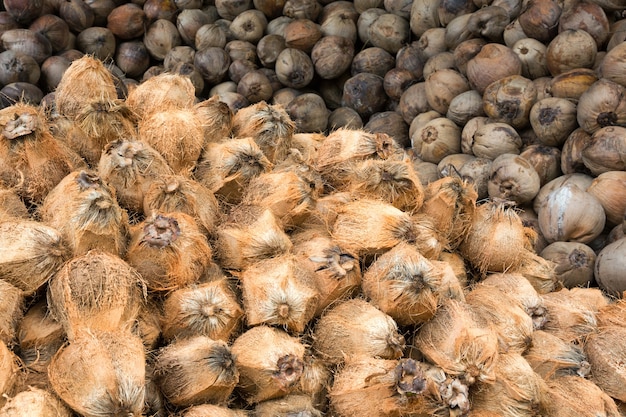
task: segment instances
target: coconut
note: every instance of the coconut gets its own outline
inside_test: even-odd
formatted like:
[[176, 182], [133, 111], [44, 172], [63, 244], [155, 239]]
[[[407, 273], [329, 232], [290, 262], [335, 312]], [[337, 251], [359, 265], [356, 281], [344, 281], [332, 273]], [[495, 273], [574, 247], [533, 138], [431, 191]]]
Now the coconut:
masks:
[[553, 262], [543, 258], [532, 251], [530, 251], [523, 254], [524, 258], [519, 266], [509, 269], [508, 272], [522, 275], [529, 281], [539, 294], [547, 294], [561, 287], [560, 286], [556, 272], [556, 264]]
[[141, 415], [144, 406], [145, 364], [145, 357], [143, 345], [140, 339], [128, 332], [119, 331], [113, 332], [105, 332], [87, 331], [80, 334], [69, 344], [61, 348], [53, 358], [48, 368], [49, 380], [56, 394], [77, 413], [87, 417], [95, 417], [105, 415]]
[[581, 377], [586, 377], [590, 371], [590, 366], [586, 356], [582, 348], [578, 344], [567, 342], [556, 336], [548, 332], [542, 330], [538, 330], [533, 333], [531, 341], [527, 351], [522, 354], [536, 373], [546, 380], [567, 375], [577, 375]]
[[247, 411], [238, 409], [228, 408], [225, 406], [221, 406], [209, 404], [203, 404], [201, 405], [193, 406], [186, 409], [179, 415], [182, 417], [248, 417], [249, 415]]
[[163, 176], [173, 175], [173, 171], [159, 152], [146, 143], [138, 140], [127, 139], [109, 142], [105, 147], [100, 157], [98, 165], [98, 173], [100, 177], [116, 190], [117, 199], [121, 207], [139, 213], [143, 213], [143, 205], [144, 195], [151, 182]]
[[299, 385], [292, 393], [305, 395], [309, 397], [313, 406], [321, 410], [325, 410], [328, 405], [328, 392], [332, 379], [332, 373], [330, 368], [324, 360], [313, 355], [308, 348], [305, 354], [303, 370]]
[[199, 119], [193, 109], [179, 109], [174, 108], [166, 110], [155, 111], [139, 121], [138, 126], [138, 138], [147, 143], [160, 153], [176, 173], [189, 176], [195, 167], [201, 154], [204, 143], [204, 133]]
[[295, 124], [284, 109], [279, 105], [270, 105], [263, 100], [253, 105], [242, 108], [235, 114], [232, 120], [233, 126], [233, 132], [236, 137], [251, 137], [270, 161], [274, 163], [282, 160], [287, 156], [295, 130]]
[[615, 401], [594, 383], [591, 381], [575, 375], [566, 375], [547, 381], [548, 390], [547, 394], [546, 409], [548, 415], [556, 417], [578, 416], [583, 417], [594, 417], [598, 416], [617, 417], [621, 416]]
[[593, 309], [579, 302], [580, 300], [568, 295], [571, 290], [565, 289], [560, 289], [562, 290], [542, 295], [547, 312], [547, 320], [543, 329], [567, 342], [573, 342], [582, 340], [597, 330], [597, 326], [596, 315], [597, 309]]
[[263, 401], [255, 406], [254, 413], [255, 417], [287, 417], [296, 415], [300, 416], [315, 417], [322, 417], [323, 413], [314, 406], [310, 397], [305, 395], [290, 394], [284, 397], [272, 400]]
[[179, 407], [209, 403], [225, 405], [239, 380], [239, 375], [230, 349], [225, 341], [217, 341], [205, 336], [195, 336], [176, 340], [167, 345], [157, 352], [155, 360], [154, 377], [156, 383], [170, 404]]
[[162, 336], [167, 340], [172, 340], [181, 337], [190, 337], [198, 335], [206, 336], [214, 340], [221, 340], [228, 341], [238, 327], [244, 313], [234, 292], [226, 278], [220, 278], [213, 281], [178, 289], [170, 293], [163, 302], [163, 314], [161, 318]]
[[152, 114], [158, 112], [179, 109], [192, 109], [196, 100], [195, 95], [195, 88], [189, 77], [175, 73], [163, 73], [156, 76], [151, 77], [138, 85], [130, 91], [125, 102], [128, 107], [141, 119], [147, 118]]
[[159, 299], [150, 297], [145, 303], [142, 303], [135, 323], [132, 329], [132, 332], [141, 338], [145, 348], [149, 351], [156, 349], [161, 344], [161, 334], [160, 311], [162, 305]]
[[3, 250], [0, 256], [0, 275], [2, 279], [23, 291], [25, 295], [32, 295], [40, 288], [60, 269], [64, 262], [71, 257], [71, 251], [67, 246], [67, 242], [57, 230], [41, 223], [30, 220], [7, 220], [0, 223], [0, 246]]
[[233, 112], [226, 103], [220, 101], [218, 96], [213, 96], [194, 105], [195, 110], [204, 132], [205, 143], [216, 142], [220, 142], [227, 139], [231, 136]]
[[31, 387], [28, 390], [22, 391], [17, 394], [8, 400], [4, 406], [0, 410], [0, 417], [19, 417], [23, 416], [42, 417], [72, 417], [71, 410], [57, 397], [49, 391], [37, 388]]
[[144, 415], [147, 415], [155, 417], [164, 417], [167, 415], [166, 406], [166, 400], [158, 385], [155, 383], [154, 366], [154, 355], [150, 355], [147, 359], [146, 364], [146, 377], [144, 403]]
[[281, 326], [292, 332], [299, 333], [303, 332], [308, 322], [313, 318], [318, 306], [318, 293], [315, 287], [314, 273], [312, 269], [302, 268], [298, 257], [291, 255], [284, 255], [278, 257], [257, 261], [246, 268], [238, 275], [241, 282], [244, 309], [248, 326], [255, 326], [261, 324]]
[[623, 364], [626, 360], [626, 351], [623, 341], [626, 336], [626, 330], [621, 326], [609, 326], [601, 328], [597, 333], [590, 334], [586, 339], [584, 345], [584, 349], [591, 367], [591, 381], [595, 382], [605, 393], [618, 400], [626, 403], [626, 371]]
[[23, 318], [25, 307], [25, 298], [22, 291], [4, 279], [0, 279], [0, 293], [2, 296], [0, 299], [0, 341], [4, 342], [7, 346], [12, 346], [16, 339], [17, 328], [18, 324]]
[[390, 317], [365, 300], [356, 298], [340, 302], [330, 307], [317, 322], [314, 330], [312, 347], [321, 358], [333, 364], [338, 364], [349, 358], [358, 356], [379, 357], [385, 359], [395, 359], [400, 357], [405, 346], [405, 339], [399, 332], [396, 322]]
[[25, 220], [29, 219], [30, 215], [24, 201], [19, 196], [14, 188], [4, 189], [0, 187], [0, 218], [4, 221], [10, 219], [20, 219]]
[[235, 364], [240, 374], [238, 389], [243, 395], [248, 403], [252, 404], [271, 399], [283, 397], [298, 388], [303, 373], [305, 348], [299, 339], [288, 335], [285, 331], [262, 325], [251, 328], [235, 339], [230, 350], [235, 359]]
[[241, 205], [234, 208], [218, 228], [216, 232], [217, 237], [215, 245], [217, 257], [220, 261], [220, 265], [226, 269], [240, 270], [257, 261], [281, 255], [290, 251], [293, 245], [280, 222], [271, 210], [256, 206]]
[[22, 377], [19, 362], [19, 358], [8, 348], [4, 342], [0, 341], [0, 408], [4, 405], [8, 397], [12, 396], [19, 388]]
[[132, 228], [128, 251], [125, 260], [140, 273], [144, 279], [149, 290], [156, 291], [170, 291], [198, 281], [201, 276], [210, 265], [212, 261], [212, 250], [205, 235], [192, 217], [180, 212], [156, 213]]
[[624, 321], [626, 321], [626, 300], [622, 299], [619, 299], [614, 302], [600, 308], [596, 316], [597, 320], [598, 327], [613, 326], [621, 326]]

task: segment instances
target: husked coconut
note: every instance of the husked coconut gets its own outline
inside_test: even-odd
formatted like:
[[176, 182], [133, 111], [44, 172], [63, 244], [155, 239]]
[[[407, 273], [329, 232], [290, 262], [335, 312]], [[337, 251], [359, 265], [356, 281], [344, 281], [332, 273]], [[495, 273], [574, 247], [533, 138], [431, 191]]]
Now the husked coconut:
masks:
[[24, 220], [29, 219], [30, 215], [26, 206], [14, 188], [0, 188], [0, 218], [4, 221], [8, 219], [22, 219]]
[[245, 410], [235, 409], [229, 407], [210, 404], [200, 404], [202, 405], [193, 406], [186, 409], [181, 413], [181, 417], [249, 417], [249, 413]]
[[561, 289], [561, 290], [542, 295], [545, 307], [547, 311], [546, 316], [547, 320], [543, 328], [546, 331], [562, 339], [567, 342], [572, 342], [581, 341], [597, 330], [596, 314], [598, 309], [585, 305], [575, 298], [571, 297], [568, 289]]
[[219, 100], [219, 96], [215, 95], [194, 105], [195, 110], [204, 132], [205, 143], [220, 142], [230, 138], [232, 131], [232, 124], [233, 112], [224, 101]]
[[257, 404], [254, 409], [254, 413], [255, 417], [287, 417], [295, 415], [300, 415], [310, 417], [321, 417], [323, 416], [322, 412], [315, 407], [312, 402], [312, 398], [306, 395], [291, 394], [284, 397], [276, 399], [263, 401]]

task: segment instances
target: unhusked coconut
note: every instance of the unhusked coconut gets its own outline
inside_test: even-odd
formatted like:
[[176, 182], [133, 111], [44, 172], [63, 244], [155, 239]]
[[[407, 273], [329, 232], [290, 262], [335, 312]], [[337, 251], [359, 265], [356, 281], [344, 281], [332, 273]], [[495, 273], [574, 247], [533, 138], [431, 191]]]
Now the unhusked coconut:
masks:
[[180, 74], [172, 73], [163, 73], [148, 79], [141, 83], [130, 91], [125, 102], [128, 107], [142, 119], [156, 112], [180, 109], [192, 109], [196, 100], [195, 93], [195, 89], [189, 77]]
[[598, 310], [594, 307], [590, 307], [585, 305], [575, 298], [570, 296], [570, 290], [565, 289], [541, 295], [547, 312], [546, 319], [543, 329], [567, 342], [575, 342], [583, 340], [590, 334], [597, 330], [596, 314]]
[[0, 218], [4, 221], [11, 219], [20, 219], [25, 220], [29, 219], [30, 215], [26, 206], [14, 188], [0, 188]]
[[16, 342], [17, 326], [23, 317], [25, 308], [25, 298], [22, 291], [4, 279], [0, 279], [0, 341], [4, 342], [7, 346], [11, 346]]
[[21, 391], [9, 399], [5, 405], [0, 410], [0, 417], [72, 417], [71, 411], [59, 398], [49, 391], [38, 388], [31, 387], [27, 390]]
[[228, 105], [219, 99], [219, 96], [215, 95], [194, 105], [194, 109], [201, 123], [204, 133], [205, 143], [218, 142], [229, 139], [232, 131], [232, 126], [233, 112]]
[[581, 346], [575, 343], [565, 341], [554, 335], [542, 330], [536, 330], [533, 334], [530, 344], [526, 352], [523, 353], [524, 358], [528, 361], [532, 368], [536, 372], [543, 378], [547, 380], [554, 377], [559, 377], [565, 375], [577, 375], [581, 377], [589, 376], [590, 366], [586, 356]]
[[620, 417], [621, 415], [616, 404], [615, 400], [591, 381], [582, 377], [573, 375], [565, 375], [547, 381], [548, 390], [547, 394], [546, 409], [548, 415], [556, 417], [567, 417], [571, 416], [588, 417], [606, 416], [607, 417]]
[[254, 413], [255, 417], [287, 417], [296, 415], [301, 416], [299, 415], [310, 417], [321, 417], [323, 416], [322, 412], [313, 406], [311, 397], [304, 395], [291, 394], [281, 398], [271, 400], [267, 400], [257, 404], [254, 409]]
[[186, 409], [181, 413], [181, 417], [249, 417], [249, 413], [243, 410], [230, 408], [225, 406], [221, 406], [210, 404], [203, 404], [201, 405], [193, 406]]
[[19, 358], [8, 348], [4, 342], [0, 341], [0, 408], [4, 405], [7, 399], [18, 391], [23, 377], [19, 364]]
[[623, 365], [626, 361], [626, 349], [624, 343], [626, 335], [626, 329], [622, 326], [608, 326], [600, 329], [598, 332], [588, 335], [584, 343], [584, 349], [591, 367], [590, 379], [594, 382], [606, 393], [615, 399], [626, 402], [626, 370]]

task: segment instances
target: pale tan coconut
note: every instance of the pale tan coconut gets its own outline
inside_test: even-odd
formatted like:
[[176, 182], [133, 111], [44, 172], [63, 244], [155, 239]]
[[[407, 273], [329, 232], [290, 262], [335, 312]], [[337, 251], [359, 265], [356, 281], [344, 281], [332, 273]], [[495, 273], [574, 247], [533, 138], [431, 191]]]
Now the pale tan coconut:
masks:
[[323, 413], [315, 407], [310, 396], [305, 395], [291, 394], [284, 397], [276, 399], [263, 401], [257, 404], [254, 409], [254, 417], [287, 417], [296, 415], [300, 416], [315, 417], [322, 417]]
[[608, 395], [594, 383], [587, 379], [574, 375], [566, 375], [546, 381], [548, 388], [546, 405], [545, 406], [547, 415], [555, 417], [567, 417], [571, 416], [590, 417], [602, 416], [611, 417], [620, 417], [621, 415], [614, 399]]
[[[512, 273], [519, 274], [525, 277], [531, 284], [539, 294], [547, 294], [561, 288], [556, 271], [557, 266], [556, 263], [543, 258], [532, 251], [522, 252], [523, 258], [521, 264], [515, 267], [510, 268], [507, 272]], [[526, 227], [527, 231], [532, 229]]]
[[4, 279], [0, 279], [0, 341], [4, 342], [7, 346], [12, 346], [16, 341], [17, 328], [18, 324], [23, 318], [25, 307], [25, 299], [23, 291]]
[[622, 326], [608, 326], [602, 328], [597, 332], [589, 335], [586, 339], [584, 345], [584, 349], [591, 367], [590, 380], [594, 382], [606, 393], [615, 399], [626, 403], [626, 371], [623, 365], [626, 360], [626, 350], [624, 344], [624, 339], [626, 336], [626, 329]]
[[239, 380], [239, 375], [230, 349], [225, 341], [217, 341], [205, 336], [193, 336], [193, 337], [177, 339], [156, 352], [154, 375], [155, 381], [169, 403], [175, 406], [180, 407], [209, 403], [225, 405]]
[[100, 177], [116, 190], [117, 199], [121, 207], [139, 213], [143, 213], [143, 205], [144, 195], [151, 182], [163, 176], [175, 174], [172, 169], [158, 151], [146, 143], [141, 141], [129, 139], [111, 141], [106, 145], [100, 157], [98, 165], [98, 173]]
[[363, 299], [356, 298], [340, 302], [328, 308], [317, 322], [314, 329], [312, 347], [318, 356], [332, 364], [338, 364], [343, 362], [348, 358], [360, 356], [377, 357], [388, 359], [396, 359], [400, 357], [405, 346], [405, 339], [399, 332], [397, 324], [391, 317]]
[[304, 160], [308, 164], [313, 165], [317, 159], [318, 150], [326, 137], [325, 133], [295, 133], [292, 138], [292, 149], [298, 150]]
[[281, 222], [276, 217], [271, 210], [256, 206], [241, 205], [234, 208], [228, 216], [218, 227], [216, 232], [217, 238], [215, 243], [216, 255], [224, 269], [240, 270], [257, 261], [281, 255], [289, 252], [293, 245], [289, 237], [285, 232]]
[[361, 283], [362, 275], [360, 265], [356, 255], [344, 249], [335, 243], [325, 228], [308, 228], [291, 235], [293, 246], [292, 253], [298, 257], [298, 261], [303, 267], [314, 271], [313, 279], [319, 296], [315, 316], [319, 315], [330, 305], [337, 301], [351, 296], [359, 290]]
[[295, 124], [286, 111], [282, 106], [275, 104], [269, 104], [263, 101], [257, 103], [238, 110], [235, 114], [232, 120], [233, 130], [234, 137], [251, 137], [270, 161], [274, 163], [281, 161], [287, 157], [295, 130]]
[[215, 340], [229, 341], [234, 332], [240, 324], [244, 313], [234, 292], [225, 277], [217, 280], [178, 289], [170, 293], [163, 302], [163, 313], [160, 320], [163, 337], [169, 341], [179, 337], [189, 337], [199, 335], [203, 335]]
[[303, 370], [299, 385], [293, 392], [293, 394], [300, 394], [308, 396], [311, 400], [313, 406], [321, 410], [325, 410], [328, 405], [328, 391], [333, 377], [332, 370], [324, 360], [316, 356], [307, 348], [304, 359], [304, 363]]
[[203, 404], [201, 405], [193, 406], [188, 408], [181, 412], [180, 417], [249, 417], [249, 413], [248, 411], [210, 404]]
[[465, 293], [467, 290], [467, 283], [462, 283], [454, 269], [447, 261], [430, 260], [431, 263], [442, 272], [442, 278], [441, 285], [438, 291], [441, 300], [445, 300], [447, 298], [463, 301], [465, 300]]
[[132, 228], [126, 261], [139, 272], [144, 279], [149, 290], [156, 291], [170, 291], [197, 282], [212, 262], [212, 250], [205, 235], [192, 217], [181, 212], [172, 212], [168, 213], [156, 213]]
[[578, 299], [571, 297], [568, 289], [561, 289], [561, 290], [542, 295], [547, 312], [546, 316], [547, 320], [543, 328], [546, 331], [562, 339], [567, 342], [574, 342], [582, 340], [597, 330], [597, 324], [596, 317], [597, 309], [581, 304]]
[[141, 119], [137, 125], [138, 133], [138, 139], [147, 143], [160, 153], [168, 163], [175, 173], [190, 176], [201, 154], [204, 144], [204, 134], [201, 123], [193, 109], [181, 108], [172, 108], [153, 112]]
[[197, 164], [194, 174], [195, 179], [204, 185], [223, 201], [229, 204], [237, 204], [241, 202], [241, 198], [251, 179], [265, 172], [269, 172], [273, 168], [272, 164], [252, 138], [242, 138], [232, 139], [217, 143], [210, 142], [206, 144]]
[[4, 221], [8, 219], [22, 219], [24, 220], [29, 219], [30, 215], [24, 201], [19, 196], [14, 188], [0, 188], [0, 218]]
[[149, 78], [130, 91], [125, 101], [126, 105], [141, 119], [147, 118], [150, 115], [157, 112], [179, 109], [192, 109], [195, 103], [195, 89], [189, 77], [176, 73], [167, 73], [167, 72]]
[[29, 387], [28, 389], [20, 392], [10, 398], [0, 410], [0, 417], [71, 417], [73, 412], [56, 396], [48, 390], [33, 387]]
[[243, 305], [248, 326], [254, 326], [262, 324], [280, 326], [294, 333], [302, 333], [309, 322], [313, 317], [317, 309], [319, 296], [315, 286], [314, 273], [313, 269], [303, 268], [298, 257], [290, 254], [258, 261], [245, 268], [238, 276], [241, 283]]
[[464, 258], [456, 251], [451, 252], [449, 251], [443, 251], [438, 258], [440, 262], [444, 262], [450, 269], [456, 277], [459, 284], [462, 288], [467, 288], [469, 285], [469, 276], [465, 262]]
[[145, 376], [146, 380], [144, 388], [145, 392], [144, 399], [144, 409], [143, 411], [144, 415], [148, 415], [154, 417], [164, 417], [167, 415], [166, 404], [166, 400], [155, 380], [154, 367], [154, 355], [150, 354], [147, 358], [146, 363], [146, 369]]
[[20, 359], [8, 348], [4, 342], [0, 341], [0, 407], [4, 406], [8, 397], [14, 395], [19, 389], [23, 376], [20, 367]]
[[99, 249], [120, 256], [125, 255], [128, 236], [128, 214], [119, 206], [114, 189], [100, 178], [95, 172], [88, 170], [79, 170], [68, 174], [48, 195], [40, 208], [41, 220], [45, 223], [58, 230], [69, 245], [75, 256], [83, 254], [92, 249]]
[[2, 279], [23, 291], [25, 295], [32, 295], [40, 288], [60, 269], [64, 262], [71, 258], [72, 253], [61, 233], [54, 228], [32, 220], [9, 220], [0, 222], [0, 245], [3, 249], [0, 255], [0, 275]]
[[230, 138], [232, 131], [232, 124], [233, 112], [228, 105], [219, 99], [219, 96], [215, 95], [194, 105], [195, 110], [204, 132], [205, 143], [220, 142]]
[[567, 375], [577, 375], [581, 377], [589, 376], [590, 366], [586, 356], [582, 348], [575, 343], [567, 342], [552, 334], [542, 330], [536, 330], [533, 334], [528, 350], [522, 354], [536, 373], [546, 380]]
[[599, 309], [596, 315], [597, 323], [599, 327], [612, 326], [619, 326], [626, 322], [626, 299], [622, 298], [615, 301]]
[[145, 388], [145, 354], [141, 339], [126, 331], [106, 332], [86, 331], [77, 336], [74, 341], [60, 349], [52, 360], [48, 368], [49, 379], [54, 392], [74, 411], [86, 417], [96, 417], [104, 415], [141, 415], [144, 406]]
[[238, 389], [243, 395], [248, 403], [252, 404], [271, 399], [282, 397], [298, 389], [303, 372], [304, 364], [305, 347], [298, 338], [293, 337], [282, 330], [262, 325], [251, 328], [236, 338], [231, 347], [231, 351], [235, 359], [235, 364], [240, 374]]

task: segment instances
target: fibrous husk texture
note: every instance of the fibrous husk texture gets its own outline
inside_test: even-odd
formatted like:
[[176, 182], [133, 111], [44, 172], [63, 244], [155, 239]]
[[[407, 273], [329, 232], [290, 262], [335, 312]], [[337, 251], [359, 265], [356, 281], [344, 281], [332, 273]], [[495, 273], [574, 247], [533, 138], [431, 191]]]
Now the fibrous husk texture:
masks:
[[43, 417], [71, 417], [73, 412], [55, 395], [50, 391], [38, 388], [31, 387], [28, 389], [20, 392], [8, 400], [4, 406], [0, 410], [0, 417], [20, 417], [24, 416]]
[[0, 279], [0, 341], [4, 342], [7, 346], [12, 346], [16, 340], [17, 328], [24, 315], [25, 305], [25, 299], [23, 291], [13, 285], [4, 279]]
[[0, 341], [0, 408], [5, 404], [7, 397], [10, 397], [18, 391], [21, 380], [23, 376], [20, 369], [18, 357], [10, 350], [4, 342]]
[[562, 290], [542, 295], [545, 307], [547, 312], [546, 316], [547, 320], [543, 327], [544, 330], [559, 337], [567, 342], [575, 342], [583, 340], [586, 336], [597, 330], [597, 322], [596, 317], [597, 309], [583, 304], [575, 298], [571, 296], [571, 290], [563, 289]]
[[530, 344], [526, 352], [523, 353], [524, 358], [528, 361], [532, 368], [544, 379], [556, 378], [566, 375], [577, 375], [581, 377], [589, 376], [590, 366], [586, 356], [581, 346], [575, 343], [565, 341], [554, 335], [542, 330], [536, 330], [533, 334]]
[[615, 399], [626, 402], [626, 370], [623, 365], [626, 361], [626, 349], [624, 342], [626, 335], [626, 329], [622, 326], [609, 326], [601, 328], [597, 333], [590, 334], [586, 339], [584, 343], [584, 349], [591, 367], [590, 379], [598, 385], [602, 390]]
[[230, 138], [232, 131], [232, 124], [233, 112], [227, 104], [219, 100], [219, 96], [216, 95], [193, 105], [204, 132], [205, 143], [220, 142]]
[[292, 394], [278, 399], [264, 401], [256, 405], [254, 409], [254, 417], [286, 417], [293, 416], [322, 417], [323, 415], [321, 411], [315, 408], [311, 396]]
[[594, 417], [598, 416], [615, 417], [621, 416], [615, 401], [606, 393], [590, 380], [574, 375], [564, 375], [547, 381], [548, 390], [547, 394], [546, 409], [548, 415], [556, 417], [576, 416], [585, 417]]
[[193, 109], [195, 101], [195, 89], [189, 77], [180, 74], [172, 73], [163, 73], [148, 79], [130, 91], [125, 101], [127, 106], [142, 119], [144, 119], [156, 112], [180, 109]]
[[220, 406], [211, 404], [203, 404], [201, 405], [193, 406], [186, 409], [181, 413], [181, 417], [249, 417], [249, 413], [243, 410], [236, 409], [224, 406]]
[[48, 286], [48, 302], [50, 311], [56, 320], [62, 324], [69, 339], [73, 340], [78, 332], [85, 328], [111, 332], [120, 329], [129, 330], [137, 318], [144, 296], [143, 282], [139, 273], [118, 256], [104, 252], [92, 250], [67, 262], [52, 279]]
[[0, 253], [0, 277], [21, 290], [27, 295], [33, 294], [51, 278], [72, 255], [71, 251], [61, 233], [54, 228], [32, 220], [8, 220], [0, 223], [0, 245], [3, 249]]
[[0, 188], [0, 218], [5, 220], [12, 219], [19, 219], [26, 220], [30, 216], [27, 208], [23, 200], [19, 196], [14, 188], [8, 188], [6, 189]]

